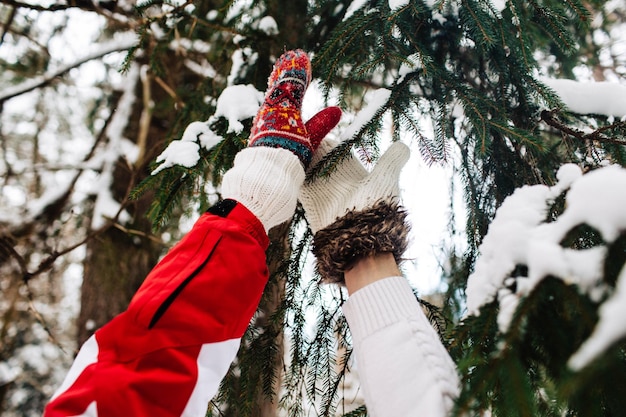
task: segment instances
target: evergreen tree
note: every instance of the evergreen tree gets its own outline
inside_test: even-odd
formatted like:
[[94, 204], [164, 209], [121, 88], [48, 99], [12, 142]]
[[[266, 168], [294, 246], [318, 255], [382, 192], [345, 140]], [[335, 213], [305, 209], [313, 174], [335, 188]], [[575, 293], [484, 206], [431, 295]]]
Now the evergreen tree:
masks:
[[[624, 57], [612, 53], [612, 38], [623, 25], [624, 6], [605, 1], [506, 1], [467, 0], [341, 1], [220, 1], [70, 2], [66, 5], [38, 6], [2, 0], [1, 14], [12, 40], [23, 35], [17, 23], [36, 13], [95, 13], [106, 19], [102, 40], [122, 32], [135, 31], [137, 40], [122, 65], [128, 75], [143, 65], [143, 74], [132, 88], [137, 94], [137, 108], [128, 115], [126, 136], [139, 143], [144, 119], [149, 116], [152, 145], [143, 147], [145, 164], [135, 164], [129, 178], [115, 177], [122, 191], [133, 187], [133, 202], [152, 201], [148, 214], [155, 234], [174, 230], [181, 213], [194, 217], [218, 199], [220, 178], [231, 165], [236, 153], [245, 146], [253, 114], [235, 120], [220, 112], [220, 98], [229, 96], [227, 88], [245, 84], [263, 92], [273, 61], [284, 49], [302, 48], [313, 53], [313, 72], [328, 100], [338, 100], [348, 115], [358, 114], [341, 134], [342, 144], [308, 175], [328, 175], [338, 161], [353, 149], [366, 159], [377, 157], [388, 130], [393, 140], [405, 140], [429, 163], [452, 166], [463, 187], [467, 217], [465, 228], [467, 241], [462, 249], [451, 248], [444, 279], [448, 287], [442, 311], [424, 302], [462, 372], [463, 390], [455, 413], [459, 415], [543, 415], [612, 416], [623, 410], [624, 344], [621, 339], [587, 367], [575, 371], [567, 363], [592, 332], [601, 315], [600, 308], [615, 290], [626, 256], [623, 232], [611, 240], [589, 225], [574, 228], [559, 244], [573, 250], [605, 247], [603, 270], [604, 291], [600, 299], [563, 280], [569, 277], [548, 276], [520, 300], [507, 327], [498, 326], [504, 294], [517, 294], [518, 279], [528, 277], [529, 265], [520, 264], [506, 272], [499, 296], [467, 315], [465, 290], [480, 257], [479, 248], [498, 209], [521, 185], [557, 185], [556, 171], [565, 163], [574, 163], [589, 172], [609, 162], [625, 166], [625, 124], [606, 114], [580, 114], [568, 109], [542, 77], [620, 79], [623, 75]], [[291, 223], [272, 230], [269, 257], [272, 275], [258, 313], [244, 338], [238, 357], [209, 408], [208, 415], [246, 416], [305, 415], [312, 406], [319, 415], [366, 415], [365, 406], [352, 410], [342, 386], [351, 366], [350, 336], [339, 306], [346, 297], [341, 289], [318, 285], [316, 280], [303, 280], [311, 238], [302, 209], [297, 211]], [[223, 140], [209, 151], [198, 143], [199, 159], [193, 164], [168, 164], [154, 158], [170, 144], [180, 142], [188, 125], [199, 120]], [[2, 65], [13, 77], [2, 81], [20, 86], [20, 81], [51, 70], [29, 61], [39, 57], [29, 49], [14, 63], [3, 57]], [[114, 222], [118, 227], [106, 230], [134, 241], [143, 236], [142, 248], [155, 238], [144, 225], [143, 209], [137, 209], [131, 223]], [[3, 259], [18, 259], [17, 277], [34, 272], [23, 265], [25, 240], [15, 244], [8, 238], [17, 235], [15, 227], [3, 241]], [[556, 222], [563, 215], [567, 190], [546, 203], [546, 222]], [[3, 130], [4, 170], [11, 171], [8, 149], [16, 149], [16, 137]], [[93, 113], [107, 108], [120, 93], [103, 94]], [[68, 199], [59, 200], [51, 221], [70, 209]], [[8, 106], [13, 95], [0, 93], [0, 103]], [[317, 315], [311, 332], [308, 319], [313, 311]], [[44, 244], [40, 252], [56, 253]]]
[[[452, 162], [463, 181], [468, 215], [466, 252], [452, 260], [457, 269], [451, 270], [445, 311], [452, 322], [458, 322], [464, 302], [463, 292], [478, 254], [479, 247], [498, 206], [518, 187], [531, 184], [555, 185], [557, 168], [565, 162], [574, 162], [587, 170], [596, 168], [605, 160], [624, 164], [623, 124], [603, 115], [572, 114], [538, 75], [571, 77], [588, 55], [599, 59], [601, 48], [590, 40], [592, 18], [609, 17], [598, 31], [610, 31], [610, 10], [602, 8], [603, 2], [582, 4], [578, 2], [511, 2], [499, 6], [486, 2], [431, 2], [412, 1], [393, 6], [386, 2], [341, 3], [323, 2], [309, 10], [308, 32], [324, 34], [322, 41], [308, 45], [315, 52], [314, 67], [329, 97], [333, 89], [338, 89], [342, 107], [351, 109], [368, 90], [386, 90], [387, 98], [367, 122], [350, 131], [354, 133], [310, 175], [324, 175], [353, 147], [368, 155], [377, 155], [385, 114], [392, 115], [394, 141], [410, 136], [427, 163]], [[497, 303], [489, 305], [484, 313], [464, 319], [447, 333], [465, 382], [457, 413], [489, 411], [497, 415], [543, 415], [567, 412], [579, 415], [613, 415], [621, 405], [615, 384], [599, 384], [590, 392], [588, 374], [572, 376], [566, 361], [589, 335], [597, 319], [598, 304], [558, 279], [548, 279], [520, 305], [515, 321], [520, 328], [504, 333], [496, 328]], [[326, 363], [336, 360], [326, 352], [310, 365], [314, 377], [307, 393], [315, 399], [317, 382], [326, 380], [322, 394], [322, 415], [332, 410], [333, 388], [344, 374], [328, 375]], [[332, 346], [329, 329], [344, 343], [345, 325], [322, 307], [317, 336], [305, 347], [317, 353]], [[613, 256], [605, 260], [616, 275], [625, 261], [620, 239], [607, 249]], [[308, 350], [298, 351], [302, 343], [297, 338], [286, 383], [292, 380], [289, 371], [301, 371], [299, 361]], [[613, 381], [623, 368], [618, 350], [604, 381]], [[288, 288], [284, 308], [300, 313]], [[567, 241], [588, 241], [586, 228]], [[435, 129], [430, 137], [422, 119], [429, 117]], [[308, 236], [292, 242], [298, 255]], [[292, 396], [288, 407], [296, 416], [300, 411]], [[596, 127], [593, 133], [582, 134], [580, 127], [590, 124]], [[555, 202], [551, 213], [555, 219], [561, 212]], [[523, 274], [524, 265], [519, 265], [510, 275]], [[297, 279], [286, 282], [288, 287], [301, 285]], [[550, 67], [542, 57], [554, 57]], [[500, 353], [502, 342], [511, 347]], [[557, 298], [546, 308], [547, 299]], [[605, 279], [615, 285], [616, 277]]]

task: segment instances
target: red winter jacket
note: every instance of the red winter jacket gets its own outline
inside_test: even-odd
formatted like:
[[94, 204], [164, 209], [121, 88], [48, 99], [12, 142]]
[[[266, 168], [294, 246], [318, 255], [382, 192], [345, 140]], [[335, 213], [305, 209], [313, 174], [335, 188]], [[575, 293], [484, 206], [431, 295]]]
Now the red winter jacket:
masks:
[[199, 219], [191, 230], [153, 269], [131, 301], [128, 309], [96, 332], [82, 347], [64, 382], [45, 409], [44, 417], [79, 416], [117, 417], [124, 416], [143, 417], [204, 416], [209, 400], [213, 397], [237, 352], [241, 338], [255, 311], [268, 278], [265, 255], [269, 241], [263, 227], [257, 218], [242, 205], [229, 199], [220, 203]]

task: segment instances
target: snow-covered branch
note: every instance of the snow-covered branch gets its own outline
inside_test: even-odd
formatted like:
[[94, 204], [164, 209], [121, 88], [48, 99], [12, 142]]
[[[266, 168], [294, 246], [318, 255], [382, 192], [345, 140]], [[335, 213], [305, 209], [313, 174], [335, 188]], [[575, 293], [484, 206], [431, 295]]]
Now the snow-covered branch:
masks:
[[541, 81], [549, 87], [553, 89], [570, 111], [580, 114], [591, 114], [604, 115], [608, 117], [622, 117], [626, 116], [626, 101], [623, 99], [626, 94], [626, 86], [618, 83], [610, 82], [580, 82], [575, 80], [542, 78]]
[[91, 1], [87, 0], [70, 2], [70, 4], [53, 4], [46, 6], [31, 4], [13, 0], [2, 0], [1, 3], [15, 8], [23, 8], [43, 12], [47, 11], [50, 12], [61, 11], [73, 8], [78, 8], [90, 11], [94, 11], [101, 9], [113, 10], [116, 5], [117, 1]]

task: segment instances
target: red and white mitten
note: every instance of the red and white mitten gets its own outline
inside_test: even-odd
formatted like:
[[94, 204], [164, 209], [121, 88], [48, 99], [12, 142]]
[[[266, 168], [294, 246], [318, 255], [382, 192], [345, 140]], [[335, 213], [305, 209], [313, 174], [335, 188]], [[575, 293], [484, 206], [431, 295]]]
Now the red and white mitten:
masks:
[[264, 101], [253, 122], [249, 147], [239, 152], [236, 156], [233, 168], [225, 174], [222, 183], [222, 197], [233, 199], [242, 203], [260, 219], [266, 230], [289, 219], [293, 214], [297, 201], [298, 192], [305, 178], [305, 170], [308, 166], [314, 152], [323, 138], [338, 122], [342, 113], [338, 107], [330, 107], [323, 110], [304, 124], [301, 114], [303, 96], [311, 80], [311, 65], [307, 54], [301, 50], [287, 51], [276, 62], [268, 81], [268, 88]]

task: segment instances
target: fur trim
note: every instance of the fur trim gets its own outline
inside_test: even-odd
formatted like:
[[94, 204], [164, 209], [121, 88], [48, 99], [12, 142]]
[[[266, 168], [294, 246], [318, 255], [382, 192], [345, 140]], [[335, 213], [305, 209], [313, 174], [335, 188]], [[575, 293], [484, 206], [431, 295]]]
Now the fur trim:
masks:
[[313, 242], [313, 252], [317, 259], [317, 269], [324, 281], [344, 284], [344, 272], [350, 269], [354, 263], [360, 258], [382, 252], [392, 252], [397, 263], [399, 262], [408, 245], [408, 235], [410, 227], [406, 221], [407, 211], [396, 202], [387, 202], [380, 200], [371, 207], [360, 211], [350, 211], [330, 225], [320, 230], [315, 234]]

